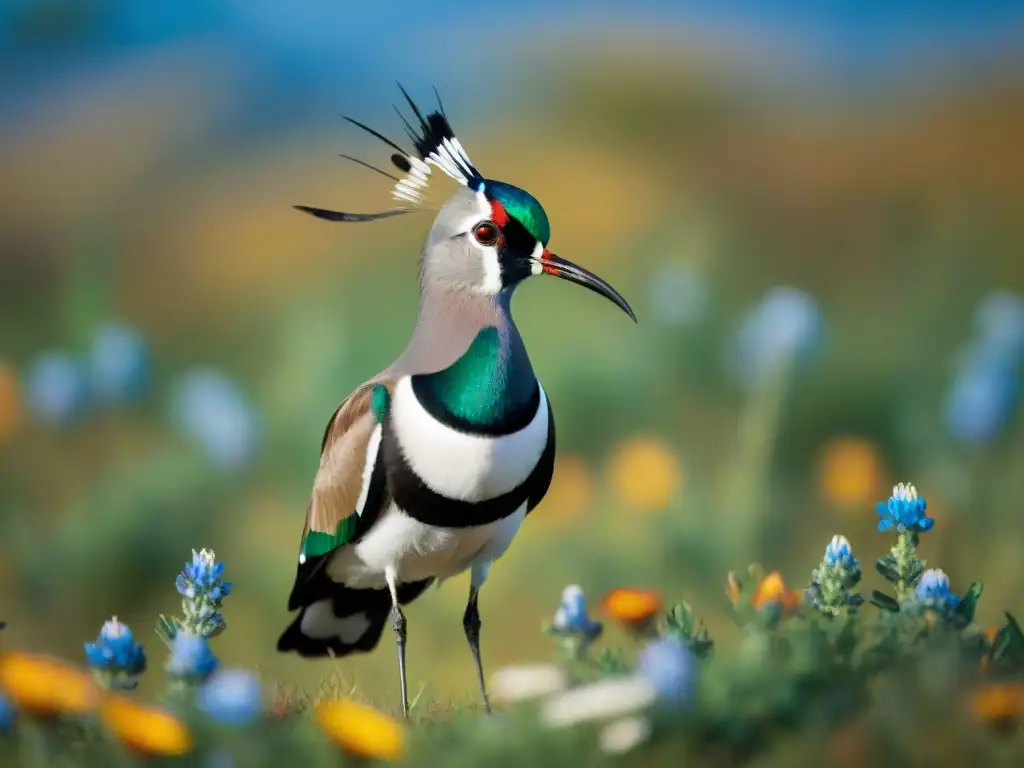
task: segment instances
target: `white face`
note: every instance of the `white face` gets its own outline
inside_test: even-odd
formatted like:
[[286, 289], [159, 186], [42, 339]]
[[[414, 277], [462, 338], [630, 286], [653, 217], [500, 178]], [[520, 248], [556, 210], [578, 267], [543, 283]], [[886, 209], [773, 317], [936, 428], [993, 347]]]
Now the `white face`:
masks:
[[492, 213], [490, 204], [483, 193], [462, 186], [442, 208], [427, 239], [423, 260], [423, 272], [426, 279], [446, 283], [460, 289], [492, 295], [498, 294], [503, 286], [498, 246], [500, 232], [491, 220]]

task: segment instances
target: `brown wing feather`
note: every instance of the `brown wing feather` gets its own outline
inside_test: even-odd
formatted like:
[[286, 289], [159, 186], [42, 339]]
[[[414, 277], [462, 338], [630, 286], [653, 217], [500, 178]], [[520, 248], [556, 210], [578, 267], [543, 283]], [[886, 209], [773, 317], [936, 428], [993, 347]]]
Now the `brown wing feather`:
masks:
[[378, 384], [384, 384], [390, 390], [394, 383], [385, 380], [375, 379], [360, 386], [339, 406], [328, 425], [323, 439], [320, 466], [314, 481], [306, 523], [307, 530], [334, 534], [339, 523], [353, 514], [361, 492], [367, 446], [375, 425], [370, 408], [371, 391]]

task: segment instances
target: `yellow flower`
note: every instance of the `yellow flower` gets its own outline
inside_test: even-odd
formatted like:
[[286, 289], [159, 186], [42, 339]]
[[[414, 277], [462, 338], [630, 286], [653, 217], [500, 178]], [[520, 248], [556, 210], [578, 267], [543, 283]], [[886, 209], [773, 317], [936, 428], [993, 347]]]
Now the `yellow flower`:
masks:
[[540, 519], [560, 523], [570, 522], [579, 519], [593, 503], [595, 495], [594, 482], [588, 464], [580, 458], [572, 455], [559, 454], [556, 459], [555, 468], [551, 486], [545, 497]]
[[607, 613], [629, 629], [637, 630], [646, 627], [662, 610], [663, 602], [659, 593], [653, 590], [629, 588], [617, 588], [606, 594], [602, 601], [602, 606]]
[[404, 730], [398, 722], [374, 709], [343, 699], [328, 699], [318, 704], [315, 715], [318, 725], [328, 738], [344, 751], [354, 756], [382, 761], [395, 762], [402, 757], [404, 749]]
[[82, 715], [94, 711], [98, 703], [99, 690], [90, 674], [72, 665], [52, 657], [13, 651], [0, 655], [0, 687], [18, 708], [39, 716]]
[[23, 412], [19, 390], [17, 374], [9, 365], [0, 362], [0, 445], [12, 437], [23, 421]]
[[819, 481], [821, 493], [826, 500], [832, 503], [846, 506], [863, 505], [871, 501], [880, 482], [880, 460], [876, 450], [870, 442], [858, 438], [844, 437], [831, 440], [824, 446]]
[[994, 684], [981, 689], [973, 693], [970, 699], [970, 709], [975, 716], [984, 723], [999, 731], [1007, 731], [1013, 728], [1024, 712], [1024, 684]]
[[179, 719], [168, 711], [136, 702], [132, 698], [121, 695], [113, 695], [105, 698], [101, 706], [101, 719], [109, 731], [128, 749], [142, 755], [154, 757], [170, 757], [188, 754], [193, 748], [193, 737], [188, 727]]
[[790, 612], [799, 607], [802, 601], [801, 593], [797, 590], [788, 590], [778, 570], [767, 575], [757, 586], [753, 596], [753, 607], [759, 609], [772, 603], [778, 603], [785, 611]]
[[608, 467], [608, 476], [615, 492], [623, 503], [634, 508], [652, 510], [667, 507], [682, 486], [682, 474], [677, 456], [668, 446], [653, 436], [637, 436], [620, 445], [611, 458]]

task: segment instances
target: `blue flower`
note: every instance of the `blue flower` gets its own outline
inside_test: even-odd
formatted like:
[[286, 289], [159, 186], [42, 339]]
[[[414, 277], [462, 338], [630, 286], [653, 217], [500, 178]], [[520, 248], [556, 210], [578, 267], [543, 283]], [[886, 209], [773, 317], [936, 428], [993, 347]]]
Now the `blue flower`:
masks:
[[839, 568], [847, 570], [859, 570], [859, 563], [853, 554], [850, 542], [843, 536], [839, 535], [835, 535], [826, 547], [823, 561], [825, 565], [834, 568]]
[[183, 598], [182, 605], [184, 616], [179, 622], [185, 631], [209, 639], [223, 631], [225, 624], [220, 612], [223, 599], [231, 593], [232, 584], [223, 580], [224, 566], [223, 562], [217, 562], [215, 554], [212, 550], [204, 549], [197, 551], [193, 550], [191, 562], [187, 562], [176, 578], [176, 589]]
[[733, 361], [735, 372], [742, 384], [749, 386], [756, 385], [773, 370], [786, 361], [802, 361], [810, 357], [820, 346], [824, 333], [824, 323], [817, 302], [809, 295], [791, 287], [776, 287], [742, 317], [737, 334]]
[[178, 384], [172, 399], [172, 419], [185, 435], [199, 444], [214, 465], [225, 470], [239, 470], [245, 468], [257, 453], [262, 437], [262, 422], [237, 386], [224, 375], [216, 371], [204, 369], [187, 374]]
[[953, 436], [967, 443], [982, 444], [990, 442], [1001, 434], [1014, 415], [1020, 397], [1020, 383], [1011, 362], [997, 350], [977, 345], [969, 351], [955, 376], [945, 404], [945, 420], [948, 428]]
[[178, 631], [171, 643], [171, 655], [165, 667], [168, 674], [174, 677], [187, 679], [204, 680], [210, 676], [220, 663], [209, 648], [206, 638], [200, 635], [196, 635], [182, 631]]
[[901, 483], [894, 487], [892, 495], [887, 502], [877, 502], [877, 512], [879, 517], [878, 530], [884, 532], [895, 529], [899, 532], [926, 532], [934, 526], [934, 519], [926, 517], [926, 500], [918, 495], [916, 488], [910, 483]]
[[127, 326], [111, 324], [102, 327], [95, 333], [91, 346], [90, 358], [93, 388], [98, 397], [107, 403], [117, 403], [135, 400], [145, 392], [150, 380], [150, 362], [148, 346], [142, 336]]
[[694, 656], [684, 643], [673, 637], [665, 637], [649, 644], [639, 653], [639, 672], [653, 684], [660, 698], [666, 701], [678, 704], [690, 699], [696, 680], [697, 664]]
[[67, 426], [77, 420], [85, 411], [89, 403], [89, 389], [86, 371], [81, 362], [70, 356], [56, 352], [44, 352], [30, 364], [25, 385], [29, 409], [41, 421], [59, 426]]
[[561, 604], [556, 611], [552, 623], [555, 630], [565, 634], [575, 634], [590, 638], [595, 638], [600, 635], [603, 627], [601, 623], [593, 621], [588, 615], [585, 598], [583, 591], [578, 585], [569, 585], [563, 591]]
[[143, 647], [135, 641], [130, 628], [117, 620], [116, 616], [104, 623], [100, 631], [96, 642], [83, 644], [87, 664], [92, 668], [124, 672], [131, 675], [138, 675], [145, 671], [146, 661]]
[[0, 734], [12, 728], [16, 717], [16, 713], [13, 707], [0, 690]]
[[960, 601], [960, 597], [951, 591], [949, 577], [940, 569], [929, 569], [923, 573], [915, 586], [914, 593], [915, 600], [932, 607], [941, 608], [955, 609]]
[[1011, 364], [1017, 362], [1024, 353], [1024, 296], [1008, 291], [996, 291], [987, 295], [979, 304], [975, 312], [975, 324], [983, 344]]
[[197, 691], [197, 705], [215, 720], [226, 725], [244, 725], [254, 720], [260, 713], [262, 708], [261, 685], [256, 675], [246, 669], [224, 669], [213, 674]]

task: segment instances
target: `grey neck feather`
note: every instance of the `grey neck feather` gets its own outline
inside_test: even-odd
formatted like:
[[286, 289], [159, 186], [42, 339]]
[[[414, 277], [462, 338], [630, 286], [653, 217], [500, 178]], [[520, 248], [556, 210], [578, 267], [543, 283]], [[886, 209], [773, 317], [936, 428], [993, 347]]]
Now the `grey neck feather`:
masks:
[[496, 326], [518, 335], [508, 311], [507, 297], [494, 297], [467, 290], [461, 290], [424, 279], [421, 285], [419, 313], [413, 334], [405, 349], [395, 362], [382, 373], [384, 378], [420, 373], [431, 373], [445, 369], [462, 356], [482, 328]]

